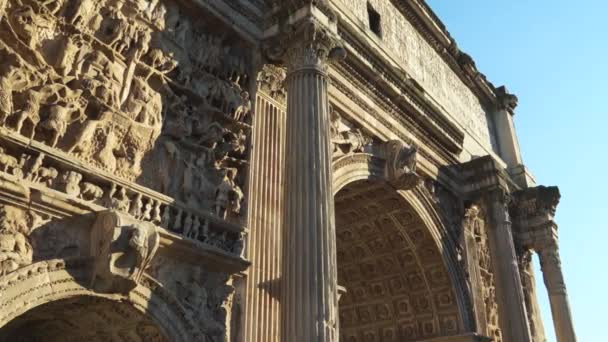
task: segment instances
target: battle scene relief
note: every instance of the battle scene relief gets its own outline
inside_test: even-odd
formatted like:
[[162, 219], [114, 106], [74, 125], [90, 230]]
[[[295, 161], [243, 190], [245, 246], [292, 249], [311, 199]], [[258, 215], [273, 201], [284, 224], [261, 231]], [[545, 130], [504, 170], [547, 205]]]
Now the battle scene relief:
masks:
[[[1, 0], [0, 5], [0, 279], [19, 276], [29, 268], [55, 260], [83, 260], [89, 267], [83, 285], [96, 294], [126, 295], [143, 287], [157, 292], [168, 291], [166, 299], [186, 326], [189, 321], [193, 340], [229, 341], [233, 290], [231, 274], [248, 263], [243, 259], [246, 215], [246, 185], [252, 114], [252, 99], [255, 80], [250, 78], [254, 49], [229, 28], [198, 6], [170, 1], [148, 0]], [[216, 263], [239, 264], [231, 269], [207, 269], [209, 254]], [[166, 244], [180, 244], [181, 254], [167, 252]], [[198, 266], [189, 268], [194, 258]]]
[[[49, 1], [10, 0], [0, 2], [0, 159], [0, 171], [10, 178], [25, 181], [63, 193], [70, 197], [99, 206], [124, 212], [139, 220], [151, 222], [192, 239], [207, 243], [231, 253], [237, 253], [246, 204], [243, 190], [248, 166], [247, 160], [251, 118], [250, 48], [216, 20], [175, 2], [152, 0], [53, 0]], [[213, 229], [223, 221], [230, 229]]]

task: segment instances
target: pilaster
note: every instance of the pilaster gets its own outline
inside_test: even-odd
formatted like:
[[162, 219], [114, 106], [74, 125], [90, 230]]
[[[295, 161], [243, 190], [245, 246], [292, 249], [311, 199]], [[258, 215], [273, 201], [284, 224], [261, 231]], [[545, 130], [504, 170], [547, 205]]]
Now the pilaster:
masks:
[[283, 190], [285, 171], [285, 116], [284, 91], [281, 85], [284, 79], [283, 69], [269, 65], [264, 65], [258, 75], [258, 86], [254, 108], [252, 140], [248, 226], [250, 230], [247, 247], [247, 259], [253, 263], [248, 272], [245, 294], [245, 307], [240, 341], [255, 342], [279, 342], [280, 295], [281, 253]]
[[515, 167], [522, 164], [522, 159], [520, 149], [515, 130], [513, 119], [514, 112], [518, 102], [517, 96], [510, 94], [504, 86], [503, 86], [496, 89], [497, 97], [497, 107], [494, 117], [494, 121], [496, 129], [496, 137], [500, 155], [503, 160], [510, 167]]
[[281, 294], [281, 341], [321, 342], [338, 341], [338, 294], [335, 225], [332, 180], [330, 121], [327, 90], [328, 86], [327, 70], [331, 62], [344, 56], [344, 50], [340, 47], [335, 19], [320, 8], [309, 2], [300, 8], [291, 12], [282, 25], [269, 29], [267, 33], [275, 35], [269, 37], [268, 56], [287, 65], [286, 89], [287, 93], [285, 174], [283, 213], [283, 226]]

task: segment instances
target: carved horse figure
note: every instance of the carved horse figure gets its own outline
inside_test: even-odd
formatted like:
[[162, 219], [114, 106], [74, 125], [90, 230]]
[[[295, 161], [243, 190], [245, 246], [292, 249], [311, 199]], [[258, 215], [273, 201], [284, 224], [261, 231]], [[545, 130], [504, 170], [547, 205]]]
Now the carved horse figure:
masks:
[[8, 172], [9, 167], [10, 168], [14, 169], [19, 167], [20, 164], [16, 158], [5, 153], [5, 152], [4, 148], [0, 147], [0, 165], [4, 166], [3, 172]]
[[29, 89], [26, 93], [26, 100], [25, 107], [21, 110], [16, 113], [17, 117], [16, 130], [20, 134], [25, 120], [29, 121], [32, 126], [32, 130], [30, 136], [31, 140], [34, 136], [36, 127], [40, 121], [40, 115], [39, 117], [41, 98], [41, 94], [33, 89]]
[[[51, 104], [50, 113], [48, 117], [40, 125], [42, 129], [53, 132], [50, 142], [50, 147], [55, 147], [59, 139], [65, 135], [68, 125], [78, 120], [82, 120], [85, 116], [84, 111], [88, 103], [84, 98], [80, 97], [82, 90], [72, 90], [64, 85], [56, 84], [49, 87], [45, 90], [52, 93], [49, 103]], [[78, 114], [75, 118], [73, 114]]]

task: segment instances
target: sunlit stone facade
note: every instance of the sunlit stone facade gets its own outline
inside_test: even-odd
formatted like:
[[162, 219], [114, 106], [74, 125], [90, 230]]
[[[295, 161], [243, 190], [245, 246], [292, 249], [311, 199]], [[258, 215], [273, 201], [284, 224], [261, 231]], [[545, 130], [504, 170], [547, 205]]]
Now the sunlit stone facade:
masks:
[[274, 0], [0, 0], [0, 341], [156, 341], [259, 342], [298, 341], [391, 342], [404, 341], [545, 341], [536, 295], [531, 253], [538, 253], [551, 304], [558, 341], [576, 341], [559, 256], [555, 212], [560, 196], [557, 188], [537, 186], [522, 161], [513, 123], [517, 97], [487, 81], [423, 1], [385, 0], [280, 1]]

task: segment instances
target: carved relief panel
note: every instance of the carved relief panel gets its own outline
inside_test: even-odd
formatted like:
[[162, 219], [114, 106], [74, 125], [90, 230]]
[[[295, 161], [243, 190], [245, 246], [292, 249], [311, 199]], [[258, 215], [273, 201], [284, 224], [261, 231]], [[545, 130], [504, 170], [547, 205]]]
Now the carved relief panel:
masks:
[[206, 337], [205, 341], [218, 342], [231, 341], [230, 321], [234, 311], [238, 311], [238, 305], [234, 304], [235, 290], [232, 277], [224, 273], [208, 271], [198, 266], [179, 264], [174, 260], [160, 256], [154, 259], [150, 271], [151, 275], [162, 282], [163, 286], [175, 295], [189, 317], [204, 333]]
[[487, 228], [482, 207], [473, 205], [465, 210], [464, 225], [464, 243], [466, 267], [473, 299], [475, 314], [479, 332], [497, 341], [502, 341], [502, 333], [499, 324], [498, 309], [498, 305], [496, 297], [496, 282], [493, 269], [490, 251]]
[[8, 130], [61, 151], [76, 159], [126, 180], [133, 181], [178, 199], [191, 206], [212, 211], [223, 217], [239, 214], [243, 196], [241, 186], [246, 157], [250, 115], [248, 49], [224, 31], [213, 33], [213, 22], [202, 24], [175, 3], [152, 1], [8, 1], [5, 10], [7, 14], [0, 28], [0, 51], [2, 63], [0, 70], [1, 96], [0, 124]]
[[[194, 9], [171, 1], [75, 0], [0, 0], [0, 171], [15, 181], [25, 180], [48, 191], [55, 190], [90, 205], [114, 209], [239, 255], [243, 244], [239, 227], [244, 221], [245, 194], [243, 190], [248, 168], [248, 148], [251, 124], [251, 48], [218, 21]], [[224, 220], [234, 225], [226, 231], [218, 228]]]

